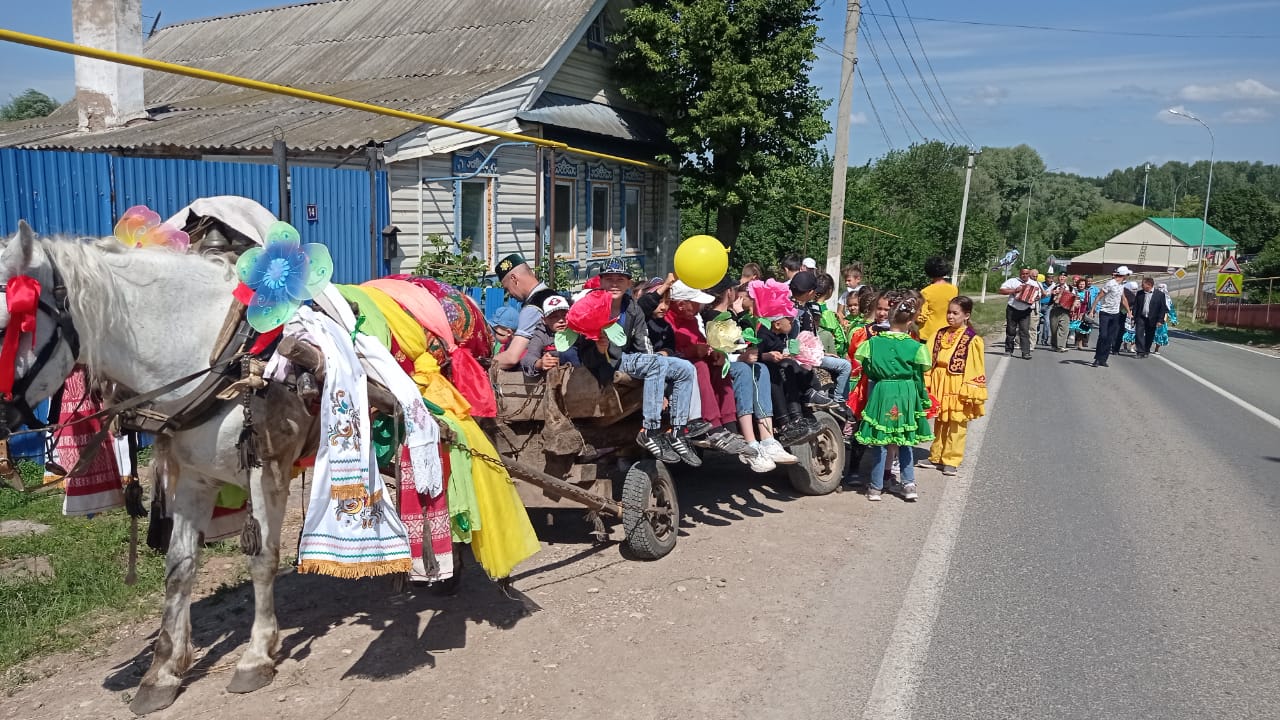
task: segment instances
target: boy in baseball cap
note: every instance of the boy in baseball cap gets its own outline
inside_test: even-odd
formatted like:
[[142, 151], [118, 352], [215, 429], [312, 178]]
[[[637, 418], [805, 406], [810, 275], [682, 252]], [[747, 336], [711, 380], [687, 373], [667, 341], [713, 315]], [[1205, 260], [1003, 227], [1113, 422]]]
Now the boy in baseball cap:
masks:
[[563, 364], [580, 365], [577, 347], [571, 347], [563, 351], [557, 351], [555, 345], [555, 334], [568, 328], [567, 317], [572, 302], [558, 294], [546, 297], [539, 308], [543, 316], [541, 322], [530, 339], [529, 349], [520, 360], [520, 367], [526, 376], [532, 378], [539, 377], [552, 368]]

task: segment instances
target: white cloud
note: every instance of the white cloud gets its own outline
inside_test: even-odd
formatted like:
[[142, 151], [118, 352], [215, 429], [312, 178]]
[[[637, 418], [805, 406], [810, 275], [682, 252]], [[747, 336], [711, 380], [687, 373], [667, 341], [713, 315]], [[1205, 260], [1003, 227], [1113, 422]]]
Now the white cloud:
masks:
[[1256, 79], [1247, 79], [1239, 81], [1222, 83], [1215, 85], [1187, 85], [1178, 92], [1178, 98], [1189, 101], [1210, 102], [1233, 100], [1271, 100], [1280, 99], [1280, 91], [1271, 88]]
[[1257, 0], [1245, 2], [1209, 4], [1196, 6], [1157, 15], [1152, 19], [1188, 19], [1210, 17], [1269, 9], [1280, 7], [1280, 3], [1275, 0]]
[[869, 119], [865, 112], [853, 112], [851, 115], [851, 121], [853, 125], [868, 125]]
[[992, 107], [999, 105], [1008, 97], [1009, 91], [1005, 88], [992, 85], [985, 85], [978, 90], [975, 94], [976, 101], [985, 106]]
[[1272, 117], [1271, 113], [1265, 109], [1256, 107], [1246, 107], [1228, 111], [1222, 114], [1221, 121], [1233, 124], [1252, 124], [1264, 122]]

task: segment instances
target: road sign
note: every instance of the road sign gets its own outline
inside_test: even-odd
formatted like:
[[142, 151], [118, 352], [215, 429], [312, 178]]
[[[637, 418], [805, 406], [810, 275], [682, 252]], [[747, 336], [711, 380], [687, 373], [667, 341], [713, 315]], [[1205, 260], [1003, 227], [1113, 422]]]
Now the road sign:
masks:
[[1224, 273], [1220, 272], [1217, 276], [1215, 291], [1216, 295], [1220, 297], [1237, 297], [1241, 295], [1243, 276], [1239, 273]]
[[1234, 255], [1228, 255], [1226, 260], [1217, 272], [1220, 274], [1241, 274], [1241, 269]]
[[1187, 272], [1183, 269], [1179, 268], [1174, 271], [1173, 274], [1177, 279], [1182, 279], [1187, 276]]

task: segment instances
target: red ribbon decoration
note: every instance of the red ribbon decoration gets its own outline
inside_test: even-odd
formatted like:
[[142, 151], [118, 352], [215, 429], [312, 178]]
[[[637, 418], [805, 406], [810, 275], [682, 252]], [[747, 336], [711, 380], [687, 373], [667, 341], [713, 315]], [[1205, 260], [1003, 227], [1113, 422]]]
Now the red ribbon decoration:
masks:
[[6, 400], [11, 400], [16, 372], [16, 362], [22, 334], [31, 333], [31, 344], [34, 348], [38, 305], [41, 293], [40, 283], [32, 277], [20, 275], [12, 278], [8, 281], [5, 295], [9, 317], [9, 323], [4, 332], [3, 344], [0, 348], [0, 394]]

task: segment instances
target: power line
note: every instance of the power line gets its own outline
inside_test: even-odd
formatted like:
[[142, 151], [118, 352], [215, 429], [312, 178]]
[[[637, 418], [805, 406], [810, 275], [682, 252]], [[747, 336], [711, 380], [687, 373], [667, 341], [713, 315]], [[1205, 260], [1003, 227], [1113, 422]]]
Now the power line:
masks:
[[863, 34], [863, 38], [881, 75], [891, 99], [896, 113], [903, 130], [910, 143], [911, 133], [907, 128], [908, 124], [915, 132], [916, 137], [923, 141], [927, 140], [906, 110], [905, 105], [901, 100], [893, 86], [892, 82], [885, 71], [874, 44], [869, 34]]
[[860, 66], [856, 66], [855, 68], [859, 82], [863, 88], [866, 98], [874, 116], [877, 124], [888, 148], [892, 149], [894, 145], [887, 131], [870, 93], [869, 89], [861, 70]]
[[938, 90], [957, 127], [968, 142], [970, 147], [975, 147], [975, 143], [961, 124], [942, 86], [939, 81], [919, 35], [912, 16], [906, 5], [905, 0], [901, 0], [904, 12], [912, 29], [922, 55]]
[[[994, 22], [914, 16], [915, 20], [941, 23], [1055, 32], [1126, 37], [1140, 37], [1170, 39], [1218, 39], [1241, 40], [1267, 40], [1280, 39], [1280, 34], [1234, 34], [1224, 33], [1216, 34], [1162, 33], [1139, 31], [1098, 30], [1094, 29]], [[878, 13], [866, 11], [862, 14], [874, 17], [882, 16]]]
[[953, 143], [957, 141], [953, 138], [948, 131], [944, 131], [937, 121], [924, 105], [915, 89], [914, 85], [906, 73], [894, 48], [877, 17], [873, 17], [873, 21], [893, 60], [906, 86], [922, 112], [938, 133], [940, 137], [944, 137]]
[[[953, 143], [959, 137], [967, 140], [957, 121], [947, 115], [943, 110], [924, 75], [899, 22], [898, 18], [892, 7], [892, 0], [885, 0], [896, 30], [907, 52], [918, 77], [939, 117], [942, 121], [945, 127], [954, 131]], [[905, 10], [905, 1], [903, 5]]]

